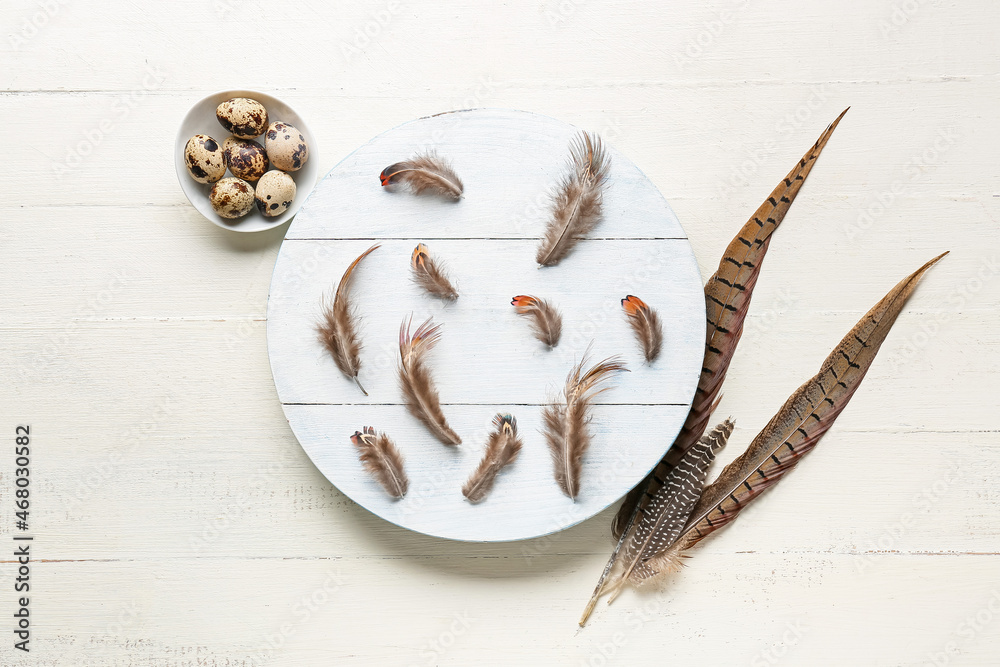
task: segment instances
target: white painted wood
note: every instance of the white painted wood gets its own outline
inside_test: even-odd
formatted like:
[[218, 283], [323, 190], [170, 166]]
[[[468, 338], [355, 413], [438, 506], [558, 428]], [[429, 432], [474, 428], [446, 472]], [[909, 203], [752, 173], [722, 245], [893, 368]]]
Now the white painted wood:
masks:
[[[32, 654], [20, 657], [0, 644], [0, 664], [136, 666], [385, 665], [552, 664], [857, 665], [991, 665], [1000, 647], [988, 596], [1000, 586], [999, 326], [1000, 283], [994, 270], [1000, 239], [996, 129], [998, 25], [992, 1], [697, 3], [601, 2], [401, 3], [367, 46], [348, 60], [341, 51], [388, 3], [325, 2], [290, 5], [254, 0], [145, 4], [59, 2], [58, 11], [22, 43], [13, 41], [51, 2], [16, 0], [5, 3], [0, 45], [0, 141], [5, 159], [0, 214], [0, 412], [3, 428], [28, 420], [38, 432], [34, 508], [37, 553]], [[574, 623], [608, 554], [611, 509], [555, 535], [523, 542], [479, 544], [443, 540], [404, 530], [367, 512], [330, 485], [297, 444], [272, 387], [264, 324], [270, 276], [284, 230], [239, 236], [211, 226], [187, 203], [175, 179], [171, 155], [175, 131], [190, 105], [213, 91], [236, 87], [270, 91], [303, 113], [318, 138], [322, 174], [376, 134], [413, 118], [476, 105], [527, 109], [601, 132], [663, 192], [689, 235], [702, 275], [709, 275], [731, 236], [832, 117], [852, 106], [772, 243], [719, 411], [739, 424], [721, 463], [734, 457], [865, 310], [899, 278], [945, 248], [953, 253], [929, 273], [893, 329], [864, 384], [815, 452], [733, 526], [707, 541], [662, 593], [626, 594], [578, 634]], [[0, 561], [0, 613], [13, 613], [10, 555]], [[249, 55], [245, 34], [279, 54], [266, 62]], [[0, 504], [6, 502], [12, 462], [0, 457]], [[936, 334], [923, 340], [921, 324], [936, 314], [948, 316]], [[60, 178], [56, 169], [80, 148], [88, 152]], [[782, 645], [790, 622], [806, 629], [793, 645]], [[153, 91], [142, 88], [148, 67], [164, 75]], [[929, 154], [941, 132], [955, 134], [945, 151]], [[473, 619], [466, 632], [451, 633], [457, 614]], [[895, 182], [906, 190], [879, 213]], [[0, 538], [9, 542], [10, 514], [5, 505]], [[977, 630], [966, 623], [981, 613], [989, 621]], [[872, 206], [878, 213], [865, 229], [861, 215]], [[108, 287], [122, 268], [128, 281]]]
[[[675, 215], [645, 176], [612, 148], [602, 220], [595, 232], [556, 267], [539, 268], [534, 259], [555, 190], [566, 169], [567, 146], [578, 130], [554, 119], [518, 111], [485, 109], [444, 114], [413, 121], [382, 134], [349, 155], [323, 179], [289, 229], [276, 263], [268, 305], [268, 348], [277, 391], [293, 431], [314, 463], [341, 491], [367, 509], [399, 525], [435, 536], [478, 541], [525, 539], [552, 533], [591, 517], [622, 496], [653, 468], [682, 426], [697, 383], [704, 347], [704, 298], [696, 262]], [[596, 401], [610, 408], [592, 422], [594, 439], [586, 455], [580, 495], [574, 503], [558, 490], [541, 430], [540, 410], [549, 401], [558, 400], [569, 369], [589, 351], [591, 362], [620, 353], [631, 369]], [[404, 410], [397, 377], [399, 326], [405, 318], [414, 328], [429, 316], [444, 327], [441, 342], [432, 353], [431, 366], [447, 417], [464, 441], [457, 452], [442, 446]], [[361, 381], [371, 395], [366, 397], [336, 367], [315, 334], [321, 305], [347, 267], [374, 241], [382, 245], [358, 267], [353, 290], [364, 341]], [[504, 476], [504, 491], [478, 506], [467, 504], [458, 492], [482, 454], [492, 418], [498, 411], [514, 413], [529, 449]], [[449, 160], [466, 185], [459, 203], [384, 190], [376, 177], [386, 165], [429, 149]], [[368, 424], [391, 435], [402, 448], [413, 489], [401, 502], [392, 501], [364, 472], [348, 437]], [[631, 292], [644, 297], [664, 316], [665, 352], [652, 364], [645, 364], [619, 302]], [[531, 294], [551, 300], [564, 315], [563, 339], [553, 351], [540, 344], [509, 303], [516, 294]], [[415, 244], [427, 240], [431, 254], [447, 267], [462, 296], [446, 305], [413, 285], [408, 264]], [[623, 426], [645, 420], [646, 427]], [[309, 409], [324, 404], [337, 409]]]

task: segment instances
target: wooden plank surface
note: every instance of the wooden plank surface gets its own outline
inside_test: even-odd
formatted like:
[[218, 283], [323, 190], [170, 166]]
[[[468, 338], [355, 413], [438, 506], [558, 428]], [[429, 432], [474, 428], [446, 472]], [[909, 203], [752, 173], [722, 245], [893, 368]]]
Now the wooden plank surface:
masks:
[[[2, 665], [465, 665], [488, 658], [498, 664], [604, 665], [649, 662], [762, 665], [990, 665], [1000, 650], [1000, 494], [998, 207], [998, 18], [992, 2], [913, 1], [648, 3], [628, 0], [480, 3], [193, 1], [153, 4], [18, 0], [7, 4], [0, 42], [0, 145], [7, 159], [0, 202], [0, 254], [5, 290], [0, 305], [0, 409], [6, 429], [27, 421], [36, 433], [31, 655], [0, 645]], [[320, 146], [321, 174], [374, 135], [415, 117], [468, 107], [522, 108], [600, 132], [659, 188], [678, 216], [704, 276], [711, 273], [731, 236], [826, 124], [848, 104], [851, 108], [773, 241], [718, 413], [738, 423], [723, 463], [737, 454], [868, 307], [901, 277], [946, 248], [953, 252], [928, 275], [895, 326], [861, 389], [814, 454], [730, 528], [705, 542], [662, 592], [628, 593], [577, 633], [575, 622], [610, 549], [610, 510], [552, 537], [507, 544], [463, 544], [407, 532], [368, 513], [331, 487], [296, 444], [273, 387], [264, 336], [268, 287], [283, 231], [240, 239], [203, 221], [182, 197], [170, 158], [174, 131], [189, 106], [209, 92], [237, 87], [272, 91], [307, 118]], [[1, 538], [10, 544], [12, 458], [0, 460]], [[0, 561], [0, 613], [14, 613], [10, 556]]]

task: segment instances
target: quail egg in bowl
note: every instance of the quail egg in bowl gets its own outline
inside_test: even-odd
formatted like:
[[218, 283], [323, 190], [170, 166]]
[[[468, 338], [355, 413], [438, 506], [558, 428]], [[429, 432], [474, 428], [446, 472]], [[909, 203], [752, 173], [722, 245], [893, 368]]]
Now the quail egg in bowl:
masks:
[[[266, 93], [242, 90], [230, 90], [209, 95], [195, 104], [182, 120], [175, 139], [175, 169], [182, 192], [201, 214], [219, 227], [238, 232], [253, 232], [276, 228], [295, 215], [316, 184], [318, 175], [317, 144], [304, 119], [287, 104]], [[250, 208], [240, 217], [226, 218], [214, 209], [210, 196], [215, 184], [231, 178], [249, 182]], [[279, 154], [279, 162], [289, 168], [286, 174], [267, 154], [266, 130], [277, 121], [290, 137], [274, 145]], [[250, 148], [236, 166], [236, 171], [225, 161], [224, 148], [239, 139], [252, 142], [259, 149]], [[230, 192], [232, 202], [240, 205], [224, 209], [227, 214], [242, 212], [246, 204], [245, 192]], [[264, 189], [267, 215], [255, 204], [256, 186], [267, 176]], [[222, 197], [218, 194], [236, 186], [228, 182], [217, 191], [217, 204], [221, 206]], [[220, 111], [233, 130], [217, 116]], [[280, 175], [268, 176], [278, 170]]]

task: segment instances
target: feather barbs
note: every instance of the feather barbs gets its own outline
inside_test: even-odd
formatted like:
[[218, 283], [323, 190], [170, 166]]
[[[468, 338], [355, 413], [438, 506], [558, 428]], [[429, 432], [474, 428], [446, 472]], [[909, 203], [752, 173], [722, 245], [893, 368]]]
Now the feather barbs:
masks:
[[514, 296], [511, 302], [517, 314], [531, 317], [532, 329], [537, 339], [544, 343], [550, 348], [556, 347], [560, 340], [562, 328], [562, 317], [558, 310], [547, 300], [527, 295]]
[[428, 318], [411, 335], [410, 330], [412, 322], [412, 315], [408, 320], [404, 320], [400, 326], [399, 339], [400, 362], [398, 374], [406, 405], [411, 414], [419, 420], [445, 445], [456, 445], [462, 442], [461, 438], [449, 425], [442, 410], [437, 389], [425, 362], [425, 356], [436, 344], [440, 338], [440, 325], [432, 324], [432, 318]]
[[434, 296], [450, 301], [456, 300], [459, 295], [456, 289], [450, 281], [445, 271], [430, 255], [426, 245], [421, 243], [416, 246], [411, 256], [411, 269], [414, 281], [428, 293]]
[[662, 349], [663, 335], [662, 325], [656, 311], [648, 306], [644, 301], [634, 295], [627, 295], [621, 302], [629, 322], [643, 350], [644, 358], [648, 363], [652, 363], [659, 355]]
[[362, 260], [375, 250], [379, 248], [381, 244], [375, 244], [358, 256], [348, 267], [342, 276], [332, 297], [324, 304], [321, 321], [316, 328], [320, 341], [327, 350], [342, 373], [353, 380], [361, 391], [367, 396], [367, 392], [361, 384], [358, 377], [361, 366], [360, 352], [362, 345], [357, 333], [354, 310], [348, 296], [355, 270]]
[[361, 432], [357, 431], [351, 437], [351, 441], [357, 448], [359, 452], [359, 458], [365, 468], [376, 480], [390, 496], [397, 499], [402, 497], [406, 494], [409, 482], [405, 472], [403, 458], [395, 444], [385, 433], [378, 434], [373, 427], [365, 426]]
[[407, 186], [415, 195], [431, 193], [456, 201], [461, 198], [464, 188], [462, 181], [447, 162], [431, 151], [388, 166], [380, 174], [381, 185], [388, 188], [400, 184]]
[[544, 236], [536, 254], [536, 262], [542, 266], [551, 266], [559, 263], [579, 241], [598, 224], [602, 215], [603, 189], [610, 166], [610, 161], [599, 136], [586, 132], [581, 132], [571, 141], [570, 148], [569, 171], [563, 178], [553, 201], [553, 211]]
[[477, 503], [483, 500], [493, 488], [497, 476], [504, 467], [515, 461], [523, 445], [517, 430], [517, 423], [513, 415], [501, 413], [495, 416], [493, 420], [494, 429], [489, 436], [485, 453], [477, 468], [462, 488], [463, 495], [472, 503]]

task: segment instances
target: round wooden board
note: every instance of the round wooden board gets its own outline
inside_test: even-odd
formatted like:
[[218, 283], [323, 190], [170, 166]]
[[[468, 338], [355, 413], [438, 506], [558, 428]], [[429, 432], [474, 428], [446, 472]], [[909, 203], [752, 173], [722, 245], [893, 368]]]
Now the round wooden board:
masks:
[[[421, 118], [381, 134], [344, 159], [318, 185], [289, 228], [274, 268], [267, 312], [268, 349], [277, 392], [292, 430], [315, 465], [336, 487], [366, 509], [397, 525], [432, 536], [469, 541], [505, 541], [532, 538], [563, 530], [604, 510], [644, 477], [675, 438], [689, 410], [701, 368], [705, 331], [705, 310], [701, 278], [690, 244], [666, 200], [636, 166], [609, 146], [612, 165], [605, 192], [603, 221], [558, 266], [539, 269], [533, 257], [550, 211], [551, 195], [565, 172], [570, 140], [579, 129], [546, 116], [510, 110], [476, 109]], [[597, 398], [590, 427], [594, 438], [584, 460], [580, 494], [574, 502], [554, 482], [550, 455], [541, 431], [541, 407], [560, 392], [568, 372], [590, 346], [592, 361], [621, 353], [631, 370]], [[445, 414], [464, 442], [456, 448], [440, 444], [404, 407], [396, 373], [399, 324], [412, 313], [414, 326], [429, 316], [444, 326], [442, 339], [429, 358]], [[324, 295], [332, 290], [351, 261], [376, 241], [382, 245], [358, 267], [352, 293], [363, 342], [361, 380], [371, 394], [367, 398], [338, 369], [318, 341], [315, 329]], [[458, 202], [383, 190], [377, 177], [385, 166], [430, 148], [449, 160], [465, 184], [464, 197]], [[492, 417], [499, 411], [514, 413], [525, 444], [519, 459], [502, 472], [491, 495], [479, 505], [468, 504], [459, 490], [482, 456]], [[391, 434], [404, 456], [411, 489], [403, 500], [393, 501], [363, 469], [349, 437], [366, 425]], [[646, 364], [619, 303], [628, 293], [639, 296], [660, 312], [666, 334], [663, 353], [652, 365]], [[417, 242], [426, 242], [433, 257], [446, 264], [462, 296], [446, 305], [422, 292], [410, 281], [409, 258]], [[549, 350], [531, 335], [526, 319], [515, 314], [509, 300], [519, 293], [549, 298], [564, 314], [563, 337], [557, 348]]]

